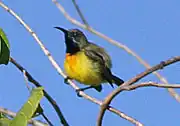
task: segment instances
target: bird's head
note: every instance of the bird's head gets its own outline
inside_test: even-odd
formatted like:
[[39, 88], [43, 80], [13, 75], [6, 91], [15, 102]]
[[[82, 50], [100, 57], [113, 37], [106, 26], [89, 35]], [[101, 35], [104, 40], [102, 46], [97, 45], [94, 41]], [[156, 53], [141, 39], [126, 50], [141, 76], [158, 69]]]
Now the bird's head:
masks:
[[54, 27], [59, 30], [60, 30], [64, 33], [66, 46], [67, 49], [66, 50], [67, 53], [74, 53], [80, 50], [86, 45], [88, 44], [88, 41], [86, 37], [83, 32], [78, 29], [71, 29], [67, 30], [63, 28], [59, 27]]

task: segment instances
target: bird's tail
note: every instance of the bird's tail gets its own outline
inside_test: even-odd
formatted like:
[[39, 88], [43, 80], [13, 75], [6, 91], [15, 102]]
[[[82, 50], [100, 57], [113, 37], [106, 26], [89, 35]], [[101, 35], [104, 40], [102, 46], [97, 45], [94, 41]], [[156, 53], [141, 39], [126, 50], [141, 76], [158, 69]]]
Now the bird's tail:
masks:
[[119, 86], [125, 82], [121, 79], [113, 75], [112, 74], [113, 83], [114, 83], [118, 86]]

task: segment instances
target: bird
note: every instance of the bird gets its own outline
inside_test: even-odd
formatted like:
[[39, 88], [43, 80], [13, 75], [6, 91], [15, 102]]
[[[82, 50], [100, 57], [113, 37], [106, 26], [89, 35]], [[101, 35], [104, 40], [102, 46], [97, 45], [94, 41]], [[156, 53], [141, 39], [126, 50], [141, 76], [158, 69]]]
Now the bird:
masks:
[[80, 83], [85, 85], [89, 85], [89, 86], [82, 88], [78, 89], [77, 92], [87, 90], [85, 89], [93, 88], [97, 90], [99, 92], [101, 92], [103, 83], [109, 83], [114, 88], [113, 83], [119, 86], [124, 83], [124, 81], [118, 77], [112, 74], [111, 70], [112, 66], [111, 58], [105, 50], [105, 49], [89, 41], [88, 40], [84, 33], [80, 30], [75, 28], [76, 29], [67, 29], [60, 27], [53, 27], [63, 32], [64, 34], [66, 49], [66, 54], [64, 62], [64, 69], [67, 76], [65, 79], [66, 84], [67, 83], [69, 79], [78, 81]]

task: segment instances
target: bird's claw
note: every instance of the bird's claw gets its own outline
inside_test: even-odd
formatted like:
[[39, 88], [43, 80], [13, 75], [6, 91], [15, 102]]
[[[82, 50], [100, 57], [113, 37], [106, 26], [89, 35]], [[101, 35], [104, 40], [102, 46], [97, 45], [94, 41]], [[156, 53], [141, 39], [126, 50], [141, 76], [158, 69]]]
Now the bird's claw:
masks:
[[82, 91], [80, 88], [75, 90], [77, 91], [76, 92], [78, 97], [83, 97], [80, 95], [80, 91]]
[[71, 78], [67, 77], [64, 79], [64, 83], [67, 84], [69, 84], [68, 80]]

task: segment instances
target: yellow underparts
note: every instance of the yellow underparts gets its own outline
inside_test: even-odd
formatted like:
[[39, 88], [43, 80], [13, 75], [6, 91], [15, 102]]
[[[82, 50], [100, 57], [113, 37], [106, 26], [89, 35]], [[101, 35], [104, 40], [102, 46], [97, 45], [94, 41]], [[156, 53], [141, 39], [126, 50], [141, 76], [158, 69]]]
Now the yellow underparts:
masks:
[[103, 81], [100, 75], [100, 73], [98, 69], [96, 68], [99, 66], [92, 66], [97, 64], [92, 64], [92, 61], [87, 58], [83, 51], [80, 52], [75, 53], [77, 54], [72, 55], [68, 53], [67, 52], [64, 64], [64, 68], [67, 75], [67, 76], [80, 82], [81, 83], [88, 85], [96, 86], [102, 83]]

